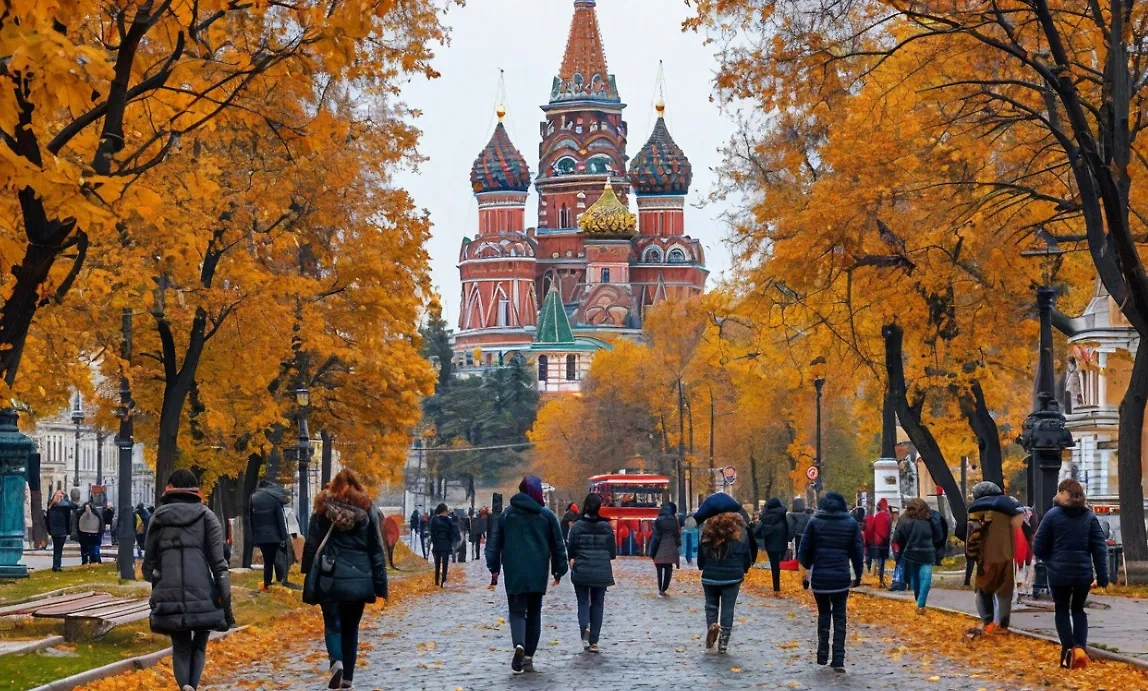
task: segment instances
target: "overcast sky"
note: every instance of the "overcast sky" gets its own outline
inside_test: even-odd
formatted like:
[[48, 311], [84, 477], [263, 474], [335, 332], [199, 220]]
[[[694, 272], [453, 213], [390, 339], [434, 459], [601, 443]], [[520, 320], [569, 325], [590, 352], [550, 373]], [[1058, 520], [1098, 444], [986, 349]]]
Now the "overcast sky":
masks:
[[[499, 69], [505, 70], [507, 127], [513, 142], [524, 154], [534, 175], [538, 169], [539, 123], [544, 119], [540, 106], [548, 102], [553, 79], [561, 64], [573, 11], [573, 0], [472, 0], [463, 8], [452, 7], [445, 19], [452, 29], [451, 45], [439, 48], [435, 66], [442, 75], [438, 80], [412, 80], [403, 93], [408, 104], [424, 111], [417, 124], [424, 131], [420, 149], [429, 158], [416, 173], [402, 173], [395, 181], [413, 193], [416, 204], [429, 210], [435, 228], [429, 245], [434, 284], [442, 296], [448, 324], [456, 327], [460, 297], [457, 258], [462, 237], [475, 235], [478, 209], [470, 189], [469, 172], [474, 159], [490, 138], [495, 125]], [[665, 62], [667, 121], [671, 134], [693, 163], [694, 179], [686, 212], [687, 233], [704, 243], [712, 283], [729, 268], [729, 254], [723, 242], [726, 230], [717, 220], [723, 209], [713, 205], [695, 208], [713, 187], [720, 149], [733, 131], [733, 120], [710, 101], [716, 64], [713, 47], [704, 47], [701, 35], [681, 32], [681, 24], [691, 10], [680, 0], [599, 0], [597, 11], [610, 72], [615, 75], [629, 125], [628, 154], [632, 157], [647, 140], [655, 121], [656, 81], [659, 60]], [[532, 188], [527, 204], [527, 227], [536, 226], [537, 200]]]

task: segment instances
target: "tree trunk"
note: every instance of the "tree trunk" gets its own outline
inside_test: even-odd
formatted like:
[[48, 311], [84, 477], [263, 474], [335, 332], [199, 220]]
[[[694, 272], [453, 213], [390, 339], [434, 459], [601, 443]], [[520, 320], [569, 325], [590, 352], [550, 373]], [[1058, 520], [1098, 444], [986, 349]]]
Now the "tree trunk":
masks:
[[916, 448], [931, 475], [948, 497], [955, 523], [954, 532], [960, 540], [964, 539], [967, 527], [967, 514], [965, 497], [961, 495], [959, 486], [946, 462], [942, 451], [930, 431], [921, 421], [920, 406], [923, 402], [923, 396], [914, 407], [908, 402], [903, 360], [903, 329], [894, 324], [885, 326], [882, 331], [885, 345], [885, 362], [890, 394], [893, 398], [900, 424]]
[[1125, 556], [1128, 561], [1148, 561], [1148, 544], [1145, 527], [1142, 457], [1142, 439], [1145, 409], [1148, 398], [1148, 347], [1142, 339], [1137, 351], [1128, 386], [1119, 408], [1118, 479], [1121, 530]]
[[753, 502], [754, 512], [756, 512], [759, 505], [760, 497], [760, 491], [757, 468], [757, 462], [755, 454], [751, 452], [749, 457], [751, 474], [751, 479], [753, 494]]
[[320, 434], [322, 442], [321, 463], [321, 484], [325, 488], [330, 481], [332, 475], [333, 453], [333, 439], [331, 434], [326, 430], [322, 430]]
[[158, 430], [155, 481], [155, 505], [159, 505], [169, 477], [174, 470], [179, 450], [178, 438], [183, 408], [191, 387], [181, 385], [181, 378], [177, 377], [174, 381], [165, 381], [165, 394], [161, 406]]
[[998, 427], [987, 406], [982, 388], [978, 380], [973, 382], [969, 390], [959, 395], [958, 400], [962, 413], [977, 438], [983, 479], [994, 483], [1003, 488], [1005, 487], [1003, 472], [1003, 458]]
[[[9, 386], [14, 384], [21, 359], [27, 334], [36, 311], [45, 301], [42, 297], [42, 289], [60, 252], [59, 244], [67, 236], [67, 232], [53, 234], [53, 238], [40, 243], [29, 244], [19, 265], [13, 266], [12, 273], [16, 277], [11, 293], [0, 309], [0, 374]], [[25, 214], [25, 224], [30, 221]]]
[[242, 564], [243, 568], [251, 568], [254, 547], [253, 542], [253, 536], [249, 519], [250, 499], [256, 488], [259, 477], [259, 472], [264, 460], [262, 454], [252, 454], [248, 456], [246, 471], [243, 474], [243, 479], [240, 500], [241, 504], [239, 514], [242, 519], [243, 529], [243, 545]]

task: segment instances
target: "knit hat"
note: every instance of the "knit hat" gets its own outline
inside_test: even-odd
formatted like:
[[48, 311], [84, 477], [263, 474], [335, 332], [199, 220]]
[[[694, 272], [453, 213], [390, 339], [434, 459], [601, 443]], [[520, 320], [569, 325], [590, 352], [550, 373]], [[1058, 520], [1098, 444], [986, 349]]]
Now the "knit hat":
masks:
[[519, 491], [524, 492], [541, 505], [545, 505], [541, 479], [533, 475], [529, 475], [524, 477], [519, 486]]
[[983, 481], [978, 483], [973, 487], [972, 494], [974, 500], [987, 496], [996, 496], [1003, 495], [1003, 490], [995, 483], [988, 481]]

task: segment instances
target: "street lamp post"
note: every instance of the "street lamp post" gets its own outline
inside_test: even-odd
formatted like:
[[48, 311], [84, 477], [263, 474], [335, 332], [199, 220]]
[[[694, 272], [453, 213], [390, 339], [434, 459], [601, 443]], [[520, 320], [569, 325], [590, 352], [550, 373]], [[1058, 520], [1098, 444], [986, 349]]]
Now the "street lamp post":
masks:
[[132, 410], [132, 394], [127, 370], [132, 354], [132, 313], [129, 307], [122, 311], [122, 330], [121, 357], [125, 363], [120, 382], [120, 427], [115, 441], [118, 453], [118, 467], [117, 492], [119, 505], [117, 530], [118, 538], [117, 562], [120, 576], [122, 580], [135, 580], [134, 548], [136, 544], [134, 518], [132, 503], [132, 468], [134, 444], [134, 436]]
[[311, 442], [309, 428], [308, 414], [310, 403], [310, 393], [306, 386], [301, 385], [295, 391], [297, 404], [299, 408], [298, 427], [299, 434], [297, 447], [298, 463], [300, 510], [298, 516], [299, 527], [302, 534], [307, 535], [309, 516], [309, 468], [311, 457]]
[[678, 501], [684, 504], [683, 500], [685, 496], [685, 481], [683, 473], [683, 468], [685, 452], [685, 420], [683, 383], [679, 377], [677, 384], [678, 392], [679, 426], [678, 455], [676, 461], [677, 485], [677, 491]]
[[85, 419], [84, 412], [82, 406], [82, 402], [78, 393], [71, 414], [71, 419], [75, 426], [74, 447], [74, 470], [73, 487], [78, 488], [80, 484], [79, 476], [80, 472], [80, 439], [81, 427]]
[[819, 376], [814, 379], [814, 385], [816, 392], [816, 454], [815, 465], [818, 471], [817, 479], [814, 482], [814, 492], [815, 500], [819, 501], [819, 496], [820, 492], [823, 487], [823, 467], [822, 444], [822, 393], [825, 380], [824, 376]]

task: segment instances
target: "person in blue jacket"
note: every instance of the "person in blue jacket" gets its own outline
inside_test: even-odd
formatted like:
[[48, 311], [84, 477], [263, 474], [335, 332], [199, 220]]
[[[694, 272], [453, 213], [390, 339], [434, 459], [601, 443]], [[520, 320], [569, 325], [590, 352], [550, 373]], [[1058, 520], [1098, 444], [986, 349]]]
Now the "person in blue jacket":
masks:
[[1034, 538], [1033, 554], [1046, 565], [1048, 583], [1054, 597], [1056, 630], [1062, 646], [1061, 667], [1078, 669], [1088, 666], [1087, 644], [1088, 622], [1084, 607], [1094, 577], [1098, 587], [1105, 588], [1109, 583], [1107, 544], [1099, 521], [1087, 506], [1083, 488], [1075, 479], [1067, 478], [1059, 484], [1054, 506], [1042, 519]]
[[[818, 608], [818, 635], [817, 664], [822, 665], [830, 663], [835, 672], [845, 673], [846, 608], [851, 580], [854, 587], [859, 586], [863, 569], [864, 549], [860, 526], [848, 512], [844, 496], [835, 492], [828, 492], [820, 503], [820, 509], [810, 520], [805, 529], [800, 545], [799, 560], [802, 566], [810, 571], [809, 580]], [[829, 638], [831, 620], [833, 632], [832, 662], [829, 655]], [[850, 564], [855, 575], [850, 579]]]
[[546, 508], [541, 479], [530, 474], [519, 484], [519, 492], [511, 498], [509, 507], [498, 516], [497, 530], [491, 532], [486, 549], [487, 567], [495, 578], [505, 569], [504, 584], [508, 602], [508, 618], [515, 649], [511, 665], [513, 673], [534, 672], [533, 659], [541, 633], [541, 606], [547, 587], [548, 570], [556, 586], [569, 569], [566, 550], [557, 516]]

